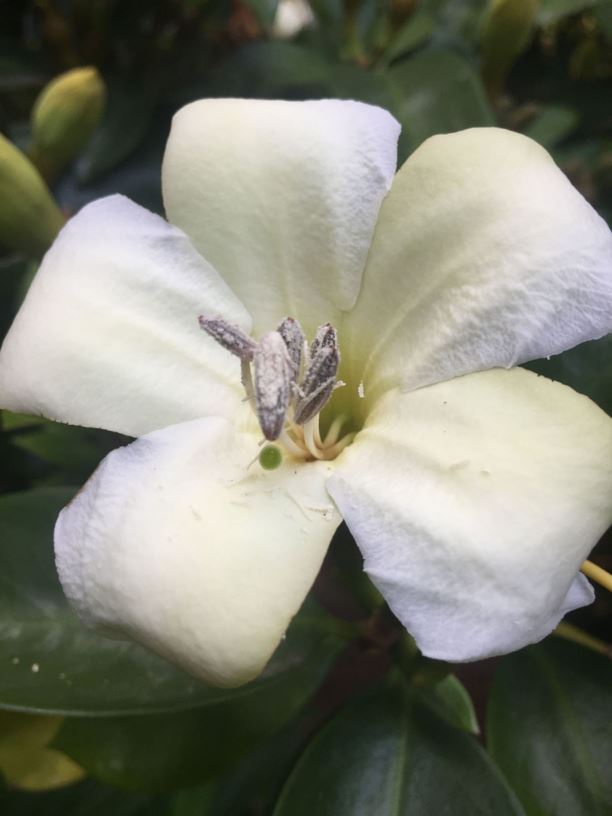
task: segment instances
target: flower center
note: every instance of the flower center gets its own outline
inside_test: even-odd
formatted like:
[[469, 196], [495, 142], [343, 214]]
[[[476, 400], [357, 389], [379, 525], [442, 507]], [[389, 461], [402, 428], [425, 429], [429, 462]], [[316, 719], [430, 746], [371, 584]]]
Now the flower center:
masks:
[[334, 418], [324, 436], [320, 433], [319, 416], [335, 389], [344, 385], [337, 377], [340, 355], [336, 329], [327, 322], [318, 328], [313, 341], [309, 346], [297, 320], [287, 316], [275, 330], [267, 333], [257, 342], [237, 327], [219, 318], [199, 317], [200, 327], [241, 361], [242, 382], [249, 402], [257, 418], [265, 438], [272, 443], [276, 441], [292, 456], [301, 460], [334, 459], [353, 439], [354, 433], [341, 434], [348, 418], [342, 414]]

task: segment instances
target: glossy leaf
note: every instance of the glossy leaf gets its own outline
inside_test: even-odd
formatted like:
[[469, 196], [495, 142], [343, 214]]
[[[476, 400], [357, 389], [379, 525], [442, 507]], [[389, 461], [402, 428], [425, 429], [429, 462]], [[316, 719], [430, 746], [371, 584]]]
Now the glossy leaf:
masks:
[[403, 158], [429, 136], [439, 133], [450, 132], [470, 127], [494, 125], [495, 121], [479, 77], [468, 61], [451, 51], [427, 49], [408, 60], [395, 64], [389, 69], [388, 74], [395, 100], [394, 112], [402, 125], [402, 134], [400, 138], [400, 157]]
[[120, 81], [110, 81], [107, 106], [102, 123], [94, 135], [88, 147], [77, 162], [77, 176], [82, 183], [90, 183], [113, 168], [126, 158], [141, 144], [150, 126], [155, 102], [152, 94], [142, 87], [141, 83], [131, 83], [124, 78]]
[[551, 105], [543, 109], [528, 126], [524, 131], [526, 135], [542, 144], [545, 148], [549, 149], [555, 146], [575, 130], [579, 122], [579, 117], [576, 111], [567, 107]]
[[143, 791], [157, 791], [175, 788], [212, 778], [228, 770], [257, 745], [276, 733], [297, 714], [322, 681], [336, 649], [323, 646], [312, 660], [290, 669], [268, 682], [251, 684], [242, 694], [236, 694], [225, 701], [188, 711], [148, 716], [109, 718], [71, 718], [66, 720], [54, 742], [54, 746], [65, 752], [98, 780], [121, 787]]
[[459, 48], [465, 48], [466, 44], [473, 45], [477, 40], [482, 27], [483, 17], [489, 4], [483, 0], [422, 0], [421, 7], [435, 17], [435, 36], [438, 41]]
[[456, 676], [449, 675], [430, 689], [424, 690], [421, 694], [422, 701], [431, 708], [438, 716], [456, 727], [473, 734], [478, 734], [480, 730], [473, 703], [469, 694], [466, 689]]
[[[41, 793], [22, 792], [11, 789], [3, 789], [0, 779], [0, 811], [3, 816], [79, 816], [135, 816], [179, 816], [171, 811], [169, 803], [166, 798], [123, 792], [97, 783], [90, 779], [56, 791]], [[179, 814], [183, 816], [209, 816], [204, 812], [196, 811], [190, 814]]]
[[527, 816], [550, 814], [557, 816], [609, 816], [612, 809], [612, 661], [592, 651], [560, 639], [550, 638], [542, 644], [522, 650], [503, 659], [495, 677], [487, 711], [487, 734], [490, 751], [523, 803]]
[[0, 685], [0, 707], [42, 713], [112, 715], [183, 709], [240, 698], [258, 687], [278, 682], [278, 677], [312, 659], [317, 665], [319, 651], [326, 643], [337, 644], [339, 639], [329, 631], [334, 622], [308, 603], [294, 620], [286, 639], [259, 680], [240, 690], [213, 689], [192, 678], [172, 665], [132, 643], [106, 639], [85, 628], [78, 620], [65, 599], [55, 573], [52, 540], [53, 525], [60, 509], [73, 496], [74, 488], [48, 488], [0, 496]]
[[330, 92], [335, 98], [344, 99], [350, 99], [380, 106], [392, 111], [394, 104], [394, 98], [387, 78], [384, 73], [377, 73], [363, 69], [357, 65], [346, 63], [334, 65], [330, 72]]
[[359, 814], [375, 814], [379, 816], [420, 816], [424, 814], [451, 813], [455, 816], [491, 816], [519, 816], [521, 809], [499, 773], [474, 738], [452, 727], [410, 697], [402, 686], [396, 683], [344, 709], [315, 737], [298, 762], [279, 799], [273, 816], [355, 816]]
[[33, 455], [51, 467], [52, 473], [61, 475], [63, 484], [84, 482], [92, 473], [104, 456], [116, 447], [129, 442], [129, 438], [113, 433], [93, 428], [82, 428], [49, 421], [41, 418], [12, 413], [5, 410], [3, 414], [3, 430], [9, 435], [14, 446]]
[[303, 99], [324, 94], [329, 82], [330, 66], [323, 54], [292, 43], [275, 41], [252, 43], [234, 53], [214, 71], [206, 85], [197, 89], [196, 96], [231, 96], [240, 97]]
[[432, 14], [422, 8], [411, 14], [409, 18], [395, 33], [384, 54], [384, 59], [387, 64], [403, 56], [426, 42], [431, 36], [434, 30], [434, 20]]

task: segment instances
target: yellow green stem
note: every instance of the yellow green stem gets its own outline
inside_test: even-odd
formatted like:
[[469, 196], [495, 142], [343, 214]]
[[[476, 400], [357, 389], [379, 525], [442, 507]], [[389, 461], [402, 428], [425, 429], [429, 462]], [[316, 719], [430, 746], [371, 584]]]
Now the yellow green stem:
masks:
[[601, 654], [612, 657], [612, 645], [607, 643], [599, 638], [595, 637], [575, 626], [566, 622], [562, 622], [556, 628], [553, 633], [557, 636], [584, 646]]
[[586, 560], [581, 566], [581, 570], [586, 576], [611, 592], [612, 592], [612, 575], [602, 568], [590, 561]]

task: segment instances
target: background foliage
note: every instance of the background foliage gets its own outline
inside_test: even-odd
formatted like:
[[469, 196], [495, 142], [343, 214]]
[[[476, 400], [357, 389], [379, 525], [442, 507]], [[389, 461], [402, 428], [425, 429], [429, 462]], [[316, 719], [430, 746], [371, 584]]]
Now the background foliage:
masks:
[[[3, 815], [120, 816], [357, 816], [412, 816], [434, 813], [540, 816], [602, 816], [612, 814], [612, 673], [610, 641], [611, 600], [600, 593], [594, 606], [576, 613], [546, 642], [501, 659], [456, 668], [421, 658], [363, 576], [359, 557], [346, 529], [340, 528], [316, 586], [262, 678], [231, 693], [209, 688], [134, 645], [104, 640], [81, 627], [62, 596], [52, 562], [52, 525], [58, 511], [108, 451], [125, 441], [116, 434], [69, 427], [3, 412], [0, 430], [0, 809]], [[358, 99], [387, 107], [402, 122], [401, 161], [430, 134], [493, 123], [529, 134], [548, 149], [575, 184], [608, 220], [612, 219], [612, 0], [313, 0], [314, 22], [287, 40], [277, 29], [275, 0], [0, 0], [0, 131], [40, 166], [65, 217], [98, 196], [117, 191], [160, 213], [160, 162], [173, 111], [188, 101], [210, 95], [297, 99], [328, 96]], [[61, 164], [45, 164], [31, 110], [47, 82], [76, 66], [97, 66], [106, 87], [104, 114], [70, 124], [75, 140]], [[586, 394], [612, 415], [612, 338], [607, 337], [531, 367]], [[12, 245], [6, 231], [0, 261], [0, 334], [7, 330], [36, 267], [38, 248]], [[612, 546], [610, 539], [599, 544], [594, 560], [612, 569]], [[0, 212], [7, 211], [6, 169], [0, 152]]]

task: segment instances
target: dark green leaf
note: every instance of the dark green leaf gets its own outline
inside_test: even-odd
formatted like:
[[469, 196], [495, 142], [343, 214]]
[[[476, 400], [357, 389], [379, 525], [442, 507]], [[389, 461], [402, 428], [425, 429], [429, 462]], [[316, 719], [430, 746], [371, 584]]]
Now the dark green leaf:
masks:
[[206, 85], [197, 89], [197, 95], [222, 96], [240, 96], [260, 98], [278, 98], [301, 99], [323, 94], [328, 85], [330, 70], [329, 64], [322, 54], [295, 44], [275, 41], [255, 43], [245, 47], [236, 52], [215, 71]]
[[449, 675], [430, 689], [423, 690], [420, 694], [422, 700], [427, 705], [440, 717], [456, 727], [473, 734], [478, 734], [480, 730], [472, 701], [467, 691], [461, 682], [453, 675]]
[[612, 41], [612, 2], [605, 2], [607, 3], [602, 3], [595, 8], [594, 13], [598, 24], [601, 30], [608, 41]]
[[41, 418], [3, 412], [3, 429], [10, 437], [14, 446], [37, 457], [53, 467], [54, 475], [59, 474], [62, 480], [60, 484], [84, 482], [97, 466], [105, 455], [115, 448], [131, 440], [126, 437], [98, 429], [76, 427], [48, 421]]
[[538, 16], [538, 20], [541, 25], [546, 25], [558, 22], [567, 16], [578, 13], [597, 5], [606, 0], [541, 0], [540, 9]]
[[78, 620], [66, 601], [56, 576], [53, 559], [52, 531], [57, 514], [73, 495], [74, 488], [49, 488], [0, 496], [0, 707], [44, 713], [112, 715], [181, 709], [239, 699], [260, 686], [277, 683], [280, 676], [311, 660], [318, 664], [317, 656], [326, 643], [338, 644], [338, 637], [329, 633], [333, 622], [308, 603], [295, 619], [284, 642], [259, 680], [239, 690], [224, 690], [209, 688], [153, 654], [131, 643], [106, 639], [85, 628]]
[[612, 334], [600, 339], [582, 344], [562, 354], [529, 363], [526, 367], [542, 375], [571, 387], [594, 400], [604, 410], [612, 416]]
[[246, 3], [255, 13], [262, 25], [266, 27], [271, 26], [274, 20], [278, 4], [278, 0], [246, 0]]
[[393, 65], [389, 70], [388, 74], [395, 100], [395, 113], [402, 125], [402, 135], [400, 139], [400, 158], [404, 158], [424, 140], [434, 134], [451, 132], [474, 126], [487, 126], [496, 123], [486, 98], [480, 79], [468, 61], [450, 51], [428, 49], [419, 53], [410, 59]]
[[609, 659], [575, 644], [551, 637], [541, 645], [531, 647], [504, 658], [495, 677], [487, 711], [487, 732], [490, 751], [522, 801], [528, 816], [609, 816], [612, 810], [612, 663]]
[[280, 729], [296, 715], [321, 682], [336, 651], [335, 647], [327, 645], [320, 648], [311, 660], [288, 670], [267, 682], [253, 683], [240, 694], [235, 694], [225, 701], [188, 711], [149, 716], [97, 718], [67, 718], [52, 745], [66, 753], [93, 776], [103, 782], [136, 790], [155, 791], [175, 788], [212, 778], [228, 770], [243, 756]]
[[102, 123], [94, 135], [90, 144], [77, 163], [77, 176], [82, 183], [89, 183], [103, 175], [129, 156], [142, 142], [150, 125], [155, 103], [153, 95], [145, 90], [140, 83], [131, 83], [124, 78], [120, 81], [109, 81], [108, 86], [109, 90], [107, 106]]
[[[4, 789], [0, 779], [0, 811], [3, 816], [76, 816], [132, 816], [180, 816], [169, 810], [169, 804], [165, 798], [123, 792], [99, 784], [90, 779], [60, 790], [43, 793], [27, 793]], [[206, 816], [203, 810], [200, 814], [195, 811], [191, 816]]]
[[576, 129], [580, 120], [576, 111], [570, 108], [559, 106], [548, 106], [542, 110], [524, 131], [526, 135], [538, 142], [548, 149], [554, 147]]
[[421, 7], [430, 14], [434, 16], [435, 24], [435, 39], [439, 42], [467, 50], [465, 46], [473, 46], [477, 41], [481, 32], [483, 16], [489, 4], [486, 0], [421, 0]]
[[[299, 725], [310, 716], [311, 712], [307, 710], [299, 719], [298, 725], [294, 721], [280, 733], [268, 739], [245, 757], [228, 775], [211, 781], [205, 785], [180, 792], [174, 797], [172, 816], [190, 816], [194, 813], [210, 816], [229, 816], [235, 814], [269, 814], [279, 793], [307, 739], [304, 728]], [[203, 803], [207, 806], [209, 810], [204, 810]]]
[[389, 110], [393, 108], [394, 100], [391, 88], [385, 74], [365, 70], [356, 65], [345, 63], [334, 66], [330, 74], [331, 92], [335, 98], [356, 100], [381, 106]]
[[500, 775], [474, 738], [452, 727], [410, 697], [400, 683], [389, 686], [342, 710], [315, 738], [301, 757], [281, 794], [273, 816], [355, 816], [359, 814], [382, 816], [422, 816], [426, 814], [452, 814], [456, 816], [518, 816], [522, 811]]
[[403, 56], [426, 42], [431, 36], [434, 30], [434, 20], [432, 15], [426, 10], [421, 8], [411, 15], [409, 18], [395, 34], [384, 54], [384, 59], [387, 64]]

